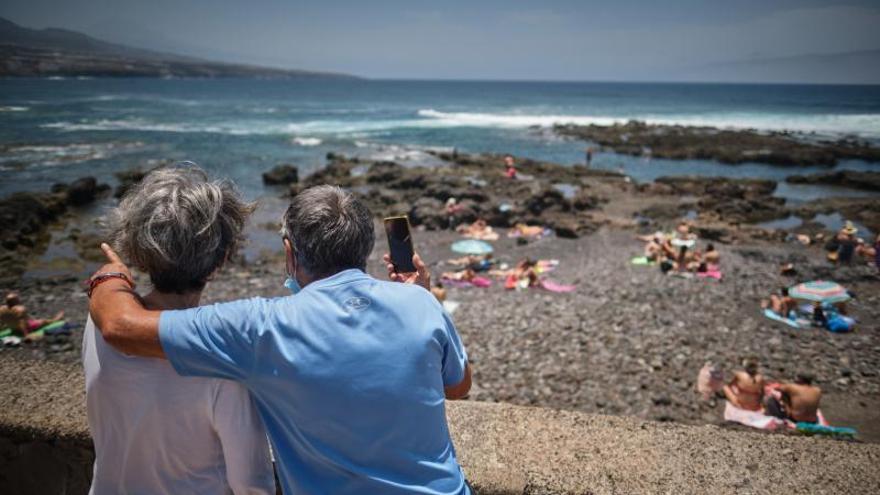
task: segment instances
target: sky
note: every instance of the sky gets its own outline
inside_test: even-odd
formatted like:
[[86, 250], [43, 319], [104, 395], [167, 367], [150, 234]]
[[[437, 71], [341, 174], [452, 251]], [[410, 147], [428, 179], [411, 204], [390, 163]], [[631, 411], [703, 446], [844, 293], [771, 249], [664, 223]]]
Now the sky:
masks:
[[[880, 1], [766, 0], [674, 0], [560, 1], [480, 0], [298, 1], [286, 0], [3, 0], [0, 15], [28, 27], [67, 27], [107, 40], [145, 48], [226, 61], [291, 68], [333, 71], [377, 78], [650, 81], [669, 80], [771, 80], [791, 65], [804, 82], [825, 82], [832, 77], [848, 82], [880, 82]], [[847, 65], [838, 68], [833, 53], [874, 52], [849, 57]]]

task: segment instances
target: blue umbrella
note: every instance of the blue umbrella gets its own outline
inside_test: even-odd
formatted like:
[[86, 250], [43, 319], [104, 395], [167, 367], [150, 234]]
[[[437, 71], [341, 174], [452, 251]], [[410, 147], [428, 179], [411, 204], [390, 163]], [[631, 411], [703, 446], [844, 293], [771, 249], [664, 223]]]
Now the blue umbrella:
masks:
[[460, 240], [452, 244], [451, 248], [454, 252], [471, 255], [485, 255], [493, 252], [493, 247], [488, 243], [484, 241], [469, 239], [464, 240]]

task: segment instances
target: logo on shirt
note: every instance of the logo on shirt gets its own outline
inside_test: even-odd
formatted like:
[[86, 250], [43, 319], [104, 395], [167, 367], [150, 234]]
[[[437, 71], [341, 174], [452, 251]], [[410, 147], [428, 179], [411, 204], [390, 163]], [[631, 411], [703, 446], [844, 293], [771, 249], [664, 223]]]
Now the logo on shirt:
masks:
[[350, 311], [361, 311], [365, 309], [371, 305], [371, 300], [365, 297], [361, 297], [353, 297], [345, 301], [344, 304]]

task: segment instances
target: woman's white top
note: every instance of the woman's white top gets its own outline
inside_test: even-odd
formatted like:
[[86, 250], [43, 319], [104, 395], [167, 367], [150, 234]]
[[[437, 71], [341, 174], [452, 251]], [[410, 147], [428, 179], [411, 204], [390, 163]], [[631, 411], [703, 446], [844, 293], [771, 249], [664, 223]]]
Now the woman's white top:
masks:
[[109, 347], [89, 317], [84, 333], [82, 353], [85, 372], [88, 423], [94, 442], [96, 456], [91, 491], [92, 495], [115, 494], [275, 494], [275, 483], [266, 434], [247, 390], [239, 383], [220, 379], [179, 376], [165, 359], [128, 356]]

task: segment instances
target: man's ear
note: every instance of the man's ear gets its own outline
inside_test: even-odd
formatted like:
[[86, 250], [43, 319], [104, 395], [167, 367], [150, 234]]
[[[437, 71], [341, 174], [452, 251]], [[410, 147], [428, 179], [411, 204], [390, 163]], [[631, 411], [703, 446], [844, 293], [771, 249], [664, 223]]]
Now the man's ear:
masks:
[[285, 253], [285, 261], [289, 276], [295, 277], [296, 269], [296, 259], [292, 244], [288, 238], [284, 238], [283, 241]]

